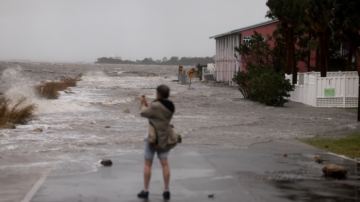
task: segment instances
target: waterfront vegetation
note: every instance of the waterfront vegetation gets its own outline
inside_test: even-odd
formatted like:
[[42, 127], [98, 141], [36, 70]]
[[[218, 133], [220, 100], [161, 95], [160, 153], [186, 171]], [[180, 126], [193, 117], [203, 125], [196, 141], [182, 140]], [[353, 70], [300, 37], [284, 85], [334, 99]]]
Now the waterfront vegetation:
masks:
[[156, 65], [177, 65], [188, 66], [196, 64], [204, 64], [213, 63], [215, 62], [213, 57], [183, 57], [179, 58], [179, 57], [174, 56], [169, 59], [165, 57], [161, 60], [156, 60], [150, 57], [151, 58], [145, 58], [142, 60], [124, 60], [120, 57], [104, 57], [98, 58], [96, 62], [94, 63], [105, 64], [135, 64]]
[[[25, 124], [29, 121], [34, 118], [34, 115], [37, 108], [35, 104], [34, 104], [26, 98], [22, 97], [15, 99], [11, 99], [2, 94], [0, 97], [0, 128], [14, 128], [16, 124]], [[39, 97], [47, 99], [58, 99], [60, 95], [59, 91], [64, 91], [71, 87], [76, 87], [78, 82], [81, 78], [82, 74], [75, 77], [64, 78], [59, 81], [51, 81], [45, 82], [39, 85], [35, 86], [35, 91]]]
[[235, 74], [233, 80], [238, 86], [238, 88], [244, 97], [250, 100], [259, 102], [271, 106], [284, 106], [284, 104], [290, 96], [289, 92], [293, 91], [294, 87], [289, 80], [285, 79], [284, 73], [282, 70], [285, 65], [285, 61], [283, 56], [285, 53], [282, 48], [285, 44], [277, 37], [277, 33], [275, 33], [268, 39], [275, 40], [275, 45], [272, 49], [268, 42], [264, 41], [263, 36], [255, 31], [254, 34], [247, 44], [242, 44], [234, 50], [243, 57], [243, 60], [246, 64], [247, 71], [242, 71]]
[[310, 145], [327, 151], [330, 152], [342, 155], [344, 155], [350, 158], [360, 158], [360, 134], [352, 134], [354, 135], [349, 135], [345, 137], [318, 137], [301, 139], [301, 141]]
[[[297, 65], [301, 62], [305, 63], [308, 71], [321, 71], [321, 77], [326, 77], [326, 72], [330, 70], [335, 71], [349, 71], [356, 70], [360, 72], [360, 55], [359, 51], [360, 41], [360, 37], [359, 33], [360, 27], [360, 0], [355, 0], [268, 0], [266, 5], [270, 8], [266, 16], [275, 20], [279, 20], [279, 24], [277, 28], [271, 35], [263, 36], [256, 32], [251, 36], [249, 41], [235, 48], [236, 56], [240, 56], [242, 61], [246, 66], [247, 71], [241, 72], [235, 74], [233, 80], [239, 87], [240, 92], [246, 98], [273, 106], [283, 106], [289, 96], [289, 92], [294, 90], [294, 86], [289, 85], [290, 81], [285, 79], [285, 73], [293, 75], [292, 84], [297, 84], [297, 75], [298, 69]], [[316, 64], [311, 64], [311, 53], [316, 53]], [[344, 47], [348, 47], [349, 52], [344, 55], [341, 51]], [[355, 62], [353, 65], [353, 58], [355, 58]]]
[[[359, 33], [360, 27], [360, 0], [294, 0], [290, 1], [286, 0], [268, 0], [266, 4], [270, 8], [266, 16], [270, 18], [279, 20], [279, 28], [284, 39], [286, 54], [286, 66], [284, 70], [288, 74], [296, 74], [297, 70], [297, 61], [303, 61], [307, 66], [309, 71], [321, 71], [321, 77], [326, 77], [326, 72], [330, 70], [335, 71], [360, 71], [360, 55], [359, 51], [360, 39]], [[310, 60], [312, 51], [316, 52], [316, 62], [315, 66], [311, 66]], [[339, 54], [341, 49], [345, 47], [349, 50], [345, 55]], [[353, 66], [353, 58], [355, 58], [355, 63]]]
[[34, 112], [35, 114], [36, 107], [34, 104], [28, 103], [28, 100], [24, 97], [21, 98], [16, 100], [17, 99], [10, 99], [4, 96], [0, 96], [0, 128], [6, 127], [10, 124], [25, 124], [34, 117]]
[[64, 82], [58, 81], [60, 82], [51, 81], [50, 82], [46, 82], [42, 84], [35, 87], [37, 93], [39, 97], [47, 99], [58, 99], [60, 95], [59, 91], [63, 91], [67, 89], [68, 87]]
[[62, 80], [58, 81], [51, 81], [45, 82], [39, 85], [35, 86], [35, 89], [38, 96], [42, 98], [49, 99], [58, 99], [60, 95], [59, 91], [64, 91], [68, 89], [70, 87], [76, 87], [77, 85], [77, 80], [78, 82], [81, 78], [82, 76], [81, 74], [76, 77], [70, 78], [63, 78]]

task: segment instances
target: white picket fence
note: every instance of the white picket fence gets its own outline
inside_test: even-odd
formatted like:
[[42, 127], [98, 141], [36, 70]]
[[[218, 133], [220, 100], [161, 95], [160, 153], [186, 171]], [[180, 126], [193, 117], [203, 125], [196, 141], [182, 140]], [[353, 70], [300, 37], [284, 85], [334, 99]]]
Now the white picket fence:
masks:
[[[298, 73], [298, 81], [293, 92], [290, 93], [291, 97], [290, 98], [292, 101], [299, 102], [312, 106], [317, 107], [340, 107], [344, 108], [357, 107], [358, 101], [358, 86], [359, 78], [357, 72], [328, 72], [326, 77], [320, 77], [320, 73], [316, 72], [311, 72], [307, 73]], [[286, 75], [286, 79], [292, 80], [292, 75]]]

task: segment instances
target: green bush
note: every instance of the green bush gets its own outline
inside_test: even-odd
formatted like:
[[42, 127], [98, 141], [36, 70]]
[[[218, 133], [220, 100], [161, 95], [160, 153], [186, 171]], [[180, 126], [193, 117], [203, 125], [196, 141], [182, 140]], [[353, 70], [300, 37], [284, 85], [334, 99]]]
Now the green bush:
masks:
[[269, 65], [255, 65], [250, 62], [247, 65], [247, 71], [238, 72], [238, 73], [234, 75], [233, 81], [239, 86], [239, 90], [245, 98], [253, 101], [257, 101], [264, 104], [271, 106], [282, 106], [288, 101], [286, 98], [290, 97], [289, 91], [290, 92], [294, 90], [294, 85], [291, 84], [289, 80], [285, 79], [285, 74], [275, 72], [274, 68]]
[[207, 65], [205, 65], [197, 64], [196, 69], [195, 67], [196, 76], [199, 77], [200, 81], [202, 78], [203, 71], [202, 73], [202, 71], [203, 67], [207, 67]]

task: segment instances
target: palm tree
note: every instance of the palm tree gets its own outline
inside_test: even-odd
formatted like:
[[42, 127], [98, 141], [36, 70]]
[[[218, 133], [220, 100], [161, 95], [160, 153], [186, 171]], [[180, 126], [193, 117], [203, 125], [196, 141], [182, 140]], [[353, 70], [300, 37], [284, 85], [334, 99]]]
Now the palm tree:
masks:
[[321, 77], [326, 77], [326, 73], [328, 69], [328, 62], [330, 57], [329, 46], [329, 40], [331, 35], [331, 31], [329, 25], [330, 21], [332, 17], [332, 13], [331, 13], [335, 0], [306, 0], [306, 8], [305, 10], [306, 18], [309, 23], [312, 30], [314, 30], [319, 40], [319, 61], [318, 61], [320, 68], [321, 73]]
[[[360, 26], [360, 0], [335, 0], [334, 4], [334, 8], [332, 11], [333, 18], [331, 21], [330, 25], [333, 31], [343, 33], [348, 39], [350, 43], [350, 52], [349, 56], [352, 60], [352, 56], [355, 55], [355, 67], [357, 70], [360, 78], [360, 58], [359, 47], [360, 38], [359, 34]], [[360, 121], [360, 79], [359, 80], [359, 84], [358, 107], [358, 121]]]
[[333, 18], [330, 23], [330, 27], [331, 27], [334, 33], [341, 33], [345, 35], [350, 43], [349, 57], [353, 57], [355, 54], [355, 66], [360, 76], [360, 62], [359, 45], [360, 39], [359, 35], [360, 25], [360, 0], [335, 0], [333, 11], [332, 9]]
[[[301, 16], [304, 16], [303, 9], [304, 4], [304, 0], [268, 0], [266, 4], [270, 9], [267, 13], [266, 17], [279, 20], [282, 27], [284, 31], [285, 40], [286, 54], [286, 73], [289, 74], [293, 73], [293, 76], [295, 76], [297, 71], [295, 61], [295, 46], [294, 31], [301, 22], [302, 20]], [[293, 80], [296, 84], [296, 76]]]

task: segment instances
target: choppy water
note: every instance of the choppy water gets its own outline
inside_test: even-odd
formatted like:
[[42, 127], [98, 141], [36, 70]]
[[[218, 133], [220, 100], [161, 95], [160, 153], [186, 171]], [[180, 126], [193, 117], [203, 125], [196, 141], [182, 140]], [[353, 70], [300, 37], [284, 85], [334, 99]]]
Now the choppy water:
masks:
[[[232, 87], [207, 85], [197, 82], [193, 84], [194, 90], [188, 90], [186, 87], [171, 81], [176, 79], [177, 67], [171, 66], [140, 66], [118, 65], [70, 64], [22, 63], [4, 63], [0, 64], [1, 77], [0, 91], [11, 97], [24, 96], [38, 106], [37, 119], [32, 121], [28, 124], [19, 126], [14, 130], [0, 130], [0, 175], [12, 175], [18, 173], [37, 173], [45, 167], [54, 166], [53, 175], [91, 172], [96, 170], [100, 159], [107, 156], [122, 155], [129, 153], [141, 153], [141, 143], [147, 128], [147, 121], [139, 116], [139, 95], [146, 95], [149, 99], [154, 99], [156, 86], [160, 84], [168, 84], [172, 90], [172, 99], [176, 106], [176, 114], [173, 121], [176, 131], [182, 134], [184, 138], [184, 145], [219, 148], [245, 148], [252, 144], [279, 139], [285, 139], [310, 136], [330, 132], [356, 131], [359, 127], [354, 110], [314, 108], [295, 103], [290, 103], [284, 108], [278, 108], [268, 107], [242, 99], [237, 89]], [[32, 90], [34, 85], [41, 81], [58, 79], [64, 76], [75, 76], [84, 73], [83, 80], [79, 82], [77, 87], [70, 88], [75, 94], [62, 93], [59, 100], [43, 100], [36, 97]], [[34, 128], [43, 128], [43, 133], [33, 132]], [[132, 112], [128, 114], [122, 112], [126, 107]]]

